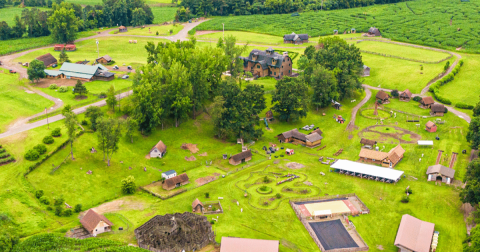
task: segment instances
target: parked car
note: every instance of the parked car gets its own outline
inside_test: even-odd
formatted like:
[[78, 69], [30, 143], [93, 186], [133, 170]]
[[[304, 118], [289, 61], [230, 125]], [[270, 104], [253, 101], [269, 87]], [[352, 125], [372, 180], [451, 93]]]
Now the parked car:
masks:
[[121, 78], [124, 79], [128, 79], [129, 77], [129, 75], [125, 75]]
[[114, 70], [118, 70], [119, 68], [116, 64], [113, 68]]
[[132, 70], [132, 67], [130, 66], [127, 67], [128, 70]]
[[52, 67], [53, 68], [57, 67], [57, 64], [53, 64]]
[[14, 70], [10, 69], [9, 72], [12, 73], [18, 73]]

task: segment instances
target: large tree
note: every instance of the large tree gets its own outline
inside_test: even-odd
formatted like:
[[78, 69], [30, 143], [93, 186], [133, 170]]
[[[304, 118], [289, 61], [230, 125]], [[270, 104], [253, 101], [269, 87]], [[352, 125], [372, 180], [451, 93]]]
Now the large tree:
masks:
[[473, 149], [478, 149], [480, 145], [480, 117], [474, 117], [471, 121], [469, 127], [469, 131], [467, 134], [467, 141], [470, 142], [472, 150]]
[[467, 185], [462, 190], [460, 194], [461, 200], [465, 203], [470, 203], [473, 207], [480, 202], [480, 160], [476, 159], [469, 163], [467, 167], [467, 171], [464, 178], [464, 181]]
[[464, 248], [463, 247], [463, 252], [480, 252], [480, 226], [478, 225], [472, 229], [470, 235], [471, 236], [468, 236], [463, 244]]
[[78, 27], [78, 19], [75, 15], [75, 10], [71, 8], [69, 4], [63, 3], [61, 5], [53, 4], [53, 13], [48, 19], [49, 28], [52, 34], [54, 41], [58, 43], [64, 43], [71, 42], [75, 41], [77, 35]]
[[125, 120], [124, 124], [126, 131], [125, 130], [125, 135], [129, 140], [130, 138], [131, 143], [133, 143], [133, 136], [136, 131], [138, 127], [138, 124], [136, 120], [130, 117], [129, 117]]
[[227, 63], [227, 70], [231, 72], [230, 73], [233, 78], [236, 78], [240, 76], [243, 71], [243, 60], [239, 58], [242, 54], [247, 48], [247, 44], [243, 46], [237, 46], [236, 43], [236, 39], [233, 35], [228, 35], [225, 39], [224, 52]]
[[91, 106], [86, 109], [85, 117], [89, 119], [91, 123], [91, 129], [94, 131], [98, 130], [97, 129], [97, 120], [102, 117], [103, 117], [104, 114], [100, 108], [100, 107], [95, 106]]
[[136, 9], [132, 11], [132, 18], [131, 22], [132, 26], [140, 26], [145, 24], [146, 20], [146, 16], [145, 11], [141, 8], [136, 8]]
[[77, 122], [75, 114], [72, 112], [66, 112], [64, 113], [65, 119], [65, 125], [67, 129], [68, 137], [70, 143], [71, 151], [71, 159], [74, 160], [73, 151], [73, 143], [76, 137], [76, 129], [78, 122]]
[[320, 108], [326, 107], [331, 104], [331, 100], [337, 100], [338, 96], [336, 81], [335, 77], [332, 72], [326, 69], [322, 66], [317, 64], [314, 68], [312, 73], [310, 76], [310, 83], [313, 92], [311, 98], [311, 103], [317, 110]]
[[99, 147], [103, 152], [104, 156], [103, 161], [107, 160], [107, 166], [110, 166], [110, 162], [113, 155], [118, 149], [118, 144], [121, 134], [121, 124], [118, 119], [110, 118], [100, 118], [98, 121], [98, 131], [97, 129]]
[[171, 112], [174, 118], [176, 127], [180, 126], [179, 125], [179, 120], [187, 118], [191, 107], [191, 96], [192, 92], [191, 83], [189, 82], [187, 70], [183, 65], [177, 62], [174, 62], [171, 67], [169, 71], [168, 85], [168, 89], [170, 96], [172, 100], [171, 107]]
[[28, 69], [27, 68], [28, 79], [33, 82], [36, 81], [37, 83], [39, 79], [44, 78], [45, 78], [46, 75], [44, 69], [45, 71], [45, 67], [43, 62], [36, 59], [34, 59], [34, 60], [30, 62]]
[[116, 106], [118, 102], [115, 96], [115, 89], [113, 85], [111, 85], [107, 93], [107, 97], [106, 102], [108, 107], [115, 111], [115, 106]]
[[73, 90], [73, 94], [76, 95], [82, 96], [88, 93], [88, 91], [87, 89], [80, 80], [77, 80], [77, 82]]
[[272, 97], [272, 110], [278, 113], [280, 120], [287, 121], [287, 122], [292, 120], [294, 121], [303, 117], [306, 117], [307, 113], [307, 102], [308, 100], [307, 95], [308, 89], [302, 78], [283, 77], [283, 79], [277, 82], [275, 92]]
[[480, 116], [480, 102], [478, 102], [474, 108], [473, 111], [473, 116], [477, 117]]

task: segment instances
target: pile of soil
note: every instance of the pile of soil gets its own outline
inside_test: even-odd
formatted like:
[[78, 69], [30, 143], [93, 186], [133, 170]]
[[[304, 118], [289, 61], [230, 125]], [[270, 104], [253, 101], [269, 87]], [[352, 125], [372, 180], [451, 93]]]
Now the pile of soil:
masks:
[[217, 177], [215, 176], [206, 176], [208, 177], [199, 178], [195, 180], [195, 183], [199, 186], [206, 184], [213, 181], [217, 179]]
[[286, 166], [291, 169], [300, 169], [306, 167], [302, 164], [294, 162], [289, 162], [291, 163], [287, 163]]
[[196, 158], [193, 156], [189, 157], [185, 157], [185, 160], [188, 161], [196, 161]]
[[182, 144], [181, 148], [185, 150], [189, 150], [192, 154], [198, 153], [197, 152], [200, 150], [198, 149], [196, 144], [186, 143], [187, 144]]
[[207, 156], [207, 152], [203, 152], [205, 153], [199, 154], [199, 156]]

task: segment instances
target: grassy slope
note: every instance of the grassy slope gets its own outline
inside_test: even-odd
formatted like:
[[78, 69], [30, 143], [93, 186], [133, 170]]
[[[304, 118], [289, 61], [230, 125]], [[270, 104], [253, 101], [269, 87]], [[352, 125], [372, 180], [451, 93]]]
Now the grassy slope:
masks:
[[9, 74], [7, 69], [0, 68], [0, 107], [2, 108], [2, 112], [0, 115], [0, 132], [6, 130], [6, 126], [17, 119], [29, 116], [42, 112], [45, 108], [53, 105], [54, 103], [36, 94], [30, 94], [25, 92], [23, 83], [18, 80], [18, 74]]
[[354, 44], [359, 48], [366, 51], [379, 53], [391, 55], [398, 56], [410, 59], [430, 61], [438, 61], [443, 60], [450, 56], [449, 54], [445, 53], [422, 49], [392, 44], [379, 42], [369, 41], [362, 41], [362, 42]]
[[[124, 35], [132, 35], [151, 36], [168, 36], [170, 35], [169, 30], [173, 30], [172, 36], [176, 34], [183, 29], [183, 25], [161, 25], [159, 26], [154, 26], [146, 28], [132, 28], [128, 30], [129, 31], [121, 34]], [[113, 31], [109, 33], [111, 34], [115, 34], [113, 33], [117, 31]], [[158, 31], [158, 35], [156, 34]]]
[[448, 97], [454, 104], [460, 102], [472, 105], [476, 105], [479, 100], [478, 96], [480, 92], [480, 87], [477, 82], [480, 77], [480, 74], [478, 70], [480, 66], [480, 56], [471, 54], [462, 54], [462, 59], [464, 63], [459, 73], [455, 76], [455, 80], [441, 87], [440, 88], [440, 94], [444, 97]]
[[[23, 8], [18, 7], [14, 7], [10, 5], [9, 7], [3, 8], [0, 9], [0, 22], [3, 21], [7, 22], [7, 23], [9, 26], [13, 26], [15, 23], [15, 16], [17, 15], [21, 17], [21, 16], [23, 9]], [[36, 7], [39, 9], [43, 11], [46, 11], [50, 9], [48, 8]], [[25, 7], [29, 9], [32, 7]]]
[[[369, 77], [365, 77], [362, 82], [371, 86], [375, 87], [379, 86], [383, 88], [392, 89], [404, 90], [408, 88], [412, 93], [418, 94], [428, 83], [431, 80], [443, 71], [444, 62], [436, 64], [424, 64], [411, 61], [385, 57], [371, 54], [363, 53], [362, 56], [364, 64], [371, 68], [370, 75]], [[421, 65], [423, 65], [423, 70], [421, 70]], [[453, 62], [454, 58], [449, 60]]]
[[165, 22], [168, 22], [174, 20], [176, 11], [178, 9], [175, 7], [164, 7], [152, 6], [151, 8], [154, 15], [154, 19], [153, 23], [157, 24], [161, 24]]

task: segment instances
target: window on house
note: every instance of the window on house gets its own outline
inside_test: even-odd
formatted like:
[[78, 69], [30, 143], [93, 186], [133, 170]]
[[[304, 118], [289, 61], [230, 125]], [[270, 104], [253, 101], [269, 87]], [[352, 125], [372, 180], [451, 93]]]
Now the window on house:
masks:
[[257, 64], [257, 68], [260, 68], [259, 64], [258, 66]]
[[287, 71], [290, 73], [291, 71], [292, 70]]
[[291, 65], [289, 62], [289, 67]]
[[276, 75], [276, 72], [274, 72], [274, 75]]

